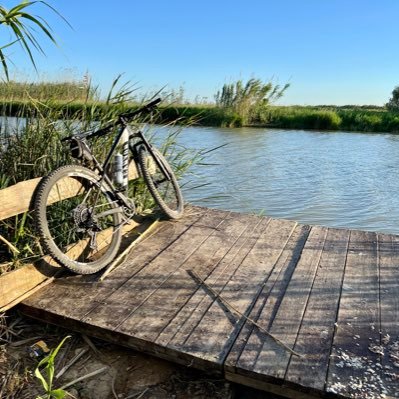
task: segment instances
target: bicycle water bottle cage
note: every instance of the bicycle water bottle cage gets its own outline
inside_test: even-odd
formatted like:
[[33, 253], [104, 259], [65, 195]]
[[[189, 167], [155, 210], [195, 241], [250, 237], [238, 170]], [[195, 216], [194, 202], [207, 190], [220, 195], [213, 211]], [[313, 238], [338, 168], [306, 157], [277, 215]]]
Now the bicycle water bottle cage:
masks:
[[76, 138], [72, 138], [70, 141], [70, 149], [72, 157], [78, 159], [82, 161], [91, 162], [93, 161], [93, 157], [89, 149], [86, 144], [81, 140]]

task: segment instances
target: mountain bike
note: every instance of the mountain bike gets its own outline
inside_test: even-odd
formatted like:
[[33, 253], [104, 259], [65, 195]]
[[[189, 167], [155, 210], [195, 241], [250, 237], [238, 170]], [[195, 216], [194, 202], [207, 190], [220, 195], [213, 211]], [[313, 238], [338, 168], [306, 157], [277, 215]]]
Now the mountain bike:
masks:
[[[95, 273], [108, 265], [114, 259], [121, 244], [122, 227], [129, 222], [136, 213], [136, 208], [129, 182], [129, 170], [133, 164], [145, 183], [154, 201], [163, 213], [170, 218], [176, 219], [182, 216], [184, 208], [183, 197], [176, 176], [164, 156], [148, 140], [140, 129], [134, 129], [128, 124], [136, 115], [150, 113], [161, 100], [157, 99], [132, 112], [120, 114], [115, 121], [97, 130], [78, 133], [61, 140], [69, 146], [70, 155], [79, 161], [77, 164], [62, 166], [53, 171], [41, 181], [36, 192], [34, 203], [39, 237], [44, 250], [54, 258], [57, 262], [76, 273], [83, 274]], [[108, 135], [117, 132], [102, 164], [89, 145], [89, 140]]]

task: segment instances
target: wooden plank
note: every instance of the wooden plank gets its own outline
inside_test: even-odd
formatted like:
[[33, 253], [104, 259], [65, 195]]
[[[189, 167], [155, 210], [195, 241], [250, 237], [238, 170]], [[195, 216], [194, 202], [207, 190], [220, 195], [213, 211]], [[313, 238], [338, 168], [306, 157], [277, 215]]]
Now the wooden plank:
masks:
[[[14, 305], [18, 303], [18, 298], [25, 299], [25, 294], [30, 291], [38, 285], [44, 282], [48, 277], [52, 277], [61, 269], [57, 262], [52, 257], [48, 255], [39, 260], [34, 264], [26, 264], [18, 269], [2, 275], [0, 277], [0, 310], [4, 308], [9, 308], [10, 304]], [[123, 226], [122, 230], [123, 234], [127, 234], [139, 226], [137, 222], [132, 220], [130, 224]], [[108, 229], [99, 233], [99, 238], [103, 240], [99, 245], [100, 250], [102, 248], [105, 242], [104, 238], [109, 236], [110, 230]], [[72, 257], [76, 254], [80, 254], [81, 245], [73, 245], [68, 253]]]
[[26, 265], [18, 269], [7, 273], [0, 276], [0, 308], [6, 308], [11, 303], [15, 303], [16, 300], [35, 287], [40, 284], [48, 278], [53, 276], [61, 268], [49, 265], [44, 262], [37, 265], [30, 264]]
[[[207, 283], [213, 286], [220, 285], [224, 282], [228, 281], [252, 249], [267, 226], [270, 221], [268, 218], [261, 218], [260, 222], [255, 224], [238, 239], [235, 245], [217, 265], [210, 275], [202, 275]], [[202, 313], [207, 311], [211, 303], [207, 293], [195, 282], [196, 286], [195, 292], [169, 323], [160, 333], [156, 340], [157, 344], [166, 346], [175, 339], [178, 334], [182, 333], [185, 328], [190, 331], [189, 325], [194, 322], [194, 317], [200, 320]], [[198, 271], [199, 264], [193, 269]], [[195, 281], [190, 276], [191, 281]]]
[[238, 214], [232, 214], [220, 227], [217, 231], [206, 240], [184, 263], [184, 269], [179, 269], [174, 273], [122, 324], [118, 327], [118, 331], [129, 333], [143, 339], [155, 341], [186, 304], [199, 288], [197, 282], [188, 274], [186, 270], [194, 269], [206, 278], [228, 257], [237, 251], [237, 243], [245, 237], [249, 237], [254, 227], [264, 220], [258, 217]]
[[380, 295], [381, 347], [383, 354], [381, 357], [381, 378], [389, 395], [395, 394], [399, 398], [399, 296], [399, 262], [398, 258], [399, 250], [399, 237], [385, 234], [378, 234], [378, 253], [380, 285]]
[[[264, 284], [249, 317], [258, 322], [261, 314], [264, 319], [273, 320], [277, 311], [298, 261], [301, 255], [310, 231], [310, 226], [303, 225], [299, 225], [295, 230], [273, 270], [270, 276]], [[245, 323], [240, 333], [228, 355], [224, 365], [226, 371], [232, 373], [236, 373], [236, 365], [251, 335], [258, 328], [251, 323]]]
[[[397, 373], [391, 354], [398, 335], [399, 314], [397, 256], [399, 252], [399, 237], [379, 235], [372, 233], [322, 228], [297, 225], [293, 222], [208, 210], [178, 222], [165, 222], [157, 234], [138, 245], [127, 261], [119, 267], [102, 284], [94, 283], [90, 276], [61, 279], [57, 284], [43, 289], [27, 300], [21, 308], [33, 316], [180, 363], [214, 372], [224, 371], [228, 380], [256, 387], [290, 398], [308, 398], [316, 396], [328, 396], [334, 392], [347, 397], [398, 397], [398, 380], [392, 381], [392, 372]], [[297, 358], [251, 324], [229, 312], [220, 300], [208, 290], [210, 286], [245, 315], [254, 319], [272, 334], [304, 356]], [[200, 286], [185, 270], [192, 269], [206, 281]], [[380, 328], [383, 336], [389, 333], [390, 339], [385, 346], [381, 344]], [[384, 356], [371, 352], [378, 346], [383, 348]]]
[[[231, 275], [225, 275], [215, 284], [207, 283], [243, 314], [248, 315], [251, 310], [257, 295], [263, 284], [273, 270], [296, 226], [295, 222], [272, 219], [264, 232], [236, 270]], [[239, 320], [226, 309], [223, 304], [207, 292], [206, 288], [201, 288], [207, 293], [202, 302], [202, 306], [198, 306], [184, 326], [167, 346], [212, 363], [222, 365], [241, 327], [244, 320]]]
[[[168, 277], [181, 267], [184, 263], [209, 236], [214, 234], [229, 214], [228, 212], [218, 211], [207, 211], [201, 218], [188, 229], [174, 242], [154, 259], [143, 268], [89, 313], [83, 320], [102, 327], [114, 330], [123, 322], [160, 286], [168, 279]], [[126, 306], [120, 306], [121, 302]]]
[[187, 210], [187, 214], [184, 218], [184, 221], [174, 222], [163, 222], [156, 234], [138, 245], [123, 264], [119, 266], [108, 276], [106, 280], [100, 283], [97, 282], [97, 275], [83, 276], [70, 276], [65, 278], [59, 279], [49, 287], [44, 288], [33, 296], [24, 301], [26, 311], [31, 307], [37, 308], [45, 312], [50, 311], [58, 314], [63, 317], [74, 317], [78, 319], [84, 318], [90, 311], [104, 302], [106, 298], [155, 258], [177, 239], [196, 221], [206, 212], [204, 210], [196, 208]]
[[[276, 337], [293, 349], [295, 343], [319, 262], [327, 233], [327, 229], [322, 227], [312, 227], [301, 255], [282, 298], [276, 302], [274, 298], [281, 298], [281, 288], [285, 288], [283, 283], [276, 285], [270, 298], [266, 302], [258, 319], [258, 323]], [[279, 383], [283, 382], [290, 357], [290, 353], [270, 337], [254, 329], [237, 363], [236, 368], [237, 373], [251, 376], [256, 379], [260, 378]]]
[[369, 344], [380, 343], [379, 324], [379, 277], [377, 257], [377, 238], [375, 233], [356, 231], [351, 231], [344, 278], [335, 333], [329, 366], [327, 383], [325, 389], [329, 392], [351, 397], [381, 397], [386, 392], [380, 379], [380, 371], [377, 366], [380, 362], [380, 355], [369, 350]]
[[30, 206], [32, 195], [41, 179], [42, 178], [36, 178], [22, 182], [21, 182], [7, 188], [0, 190], [0, 201], [1, 205], [0, 214], [0, 220], [6, 219], [10, 217], [14, 216], [27, 211], [30, 209]]
[[[1, 205], [0, 214], [0, 220], [3, 220], [27, 211], [31, 209], [31, 203], [32, 197], [41, 179], [40, 177], [33, 179], [21, 182], [7, 188], [0, 190], [0, 201]], [[61, 194], [54, 196], [52, 202], [54, 202], [71, 197], [77, 194], [81, 186], [74, 179], [70, 179], [73, 183], [67, 187], [63, 187]], [[139, 176], [134, 161], [129, 166], [129, 180], [135, 179]]]
[[[167, 279], [169, 275], [176, 271], [195, 250], [204, 241], [214, 232], [228, 215], [228, 212], [212, 211], [207, 211], [203, 216], [155, 258], [153, 259], [130, 278], [125, 281], [119, 288], [89, 312], [82, 320], [97, 326], [114, 330], [140, 306], [142, 302]], [[125, 306], [120, 306], [122, 302]], [[134, 303], [133, 307], [129, 303]]]
[[317, 272], [295, 346], [295, 351], [303, 355], [302, 359], [292, 355], [285, 378], [285, 385], [290, 384], [300, 385], [308, 390], [313, 390], [323, 393], [327, 375], [329, 359], [337, 314], [347, 253], [350, 234], [349, 230], [329, 229]]

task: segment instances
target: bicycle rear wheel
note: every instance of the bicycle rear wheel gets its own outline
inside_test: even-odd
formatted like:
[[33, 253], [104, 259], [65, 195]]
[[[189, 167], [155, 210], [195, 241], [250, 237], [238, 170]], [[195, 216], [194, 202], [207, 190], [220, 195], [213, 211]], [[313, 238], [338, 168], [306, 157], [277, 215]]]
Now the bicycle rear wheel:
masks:
[[38, 231], [43, 247], [55, 260], [75, 273], [84, 274], [94, 273], [102, 269], [114, 259], [119, 248], [121, 240], [121, 214], [117, 204], [110, 197], [99, 176], [89, 169], [75, 165], [69, 165], [58, 168], [43, 179], [38, 189], [35, 199], [35, 207]]
[[148, 188], [159, 207], [169, 218], [176, 219], [180, 218], [183, 214], [184, 208], [184, 202], [180, 188], [174, 173], [164, 156], [155, 148], [151, 148], [151, 153], [145, 145], [142, 145], [139, 149], [138, 154], [141, 171]]

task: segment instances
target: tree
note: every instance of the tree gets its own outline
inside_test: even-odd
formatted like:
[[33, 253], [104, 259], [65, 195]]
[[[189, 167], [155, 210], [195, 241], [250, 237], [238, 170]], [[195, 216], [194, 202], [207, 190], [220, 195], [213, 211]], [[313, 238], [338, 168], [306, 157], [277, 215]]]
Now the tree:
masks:
[[43, 18], [33, 15], [29, 11], [36, 4], [40, 4], [50, 9], [54, 12], [69, 25], [67, 21], [51, 6], [47, 3], [43, 1], [26, 1], [24, 0], [9, 10], [0, 5], [0, 25], [8, 27], [13, 38], [11, 42], [0, 47], [0, 61], [7, 80], [9, 80], [9, 74], [8, 63], [9, 61], [4, 53], [4, 49], [19, 43], [27, 55], [30, 61], [36, 70], [36, 65], [33, 53], [34, 49], [43, 55], [46, 55], [38, 40], [38, 33], [44, 34], [54, 45], [57, 45], [50, 26]]
[[259, 79], [251, 78], [245, 83], [241, 80], [239, 80], [234, 83], [228, 84], [224, 84], [222, 90], [217, 92], [215, 96], [216, 105], [236, 113], [242, 120], [245, 125], [261, 108], [263, 108], [272, 102], [280, 98], [289, 86], [289, 83], [281, 87], [278, 85], [274, 85], [270, 82], [263, 82]]
[[392, 92], [392, 97], [388, 100], [390, 101], [386, 104], [386, 108], [391, 111], [398, 111], [399, 109], [399, 86], [396, 86]]

